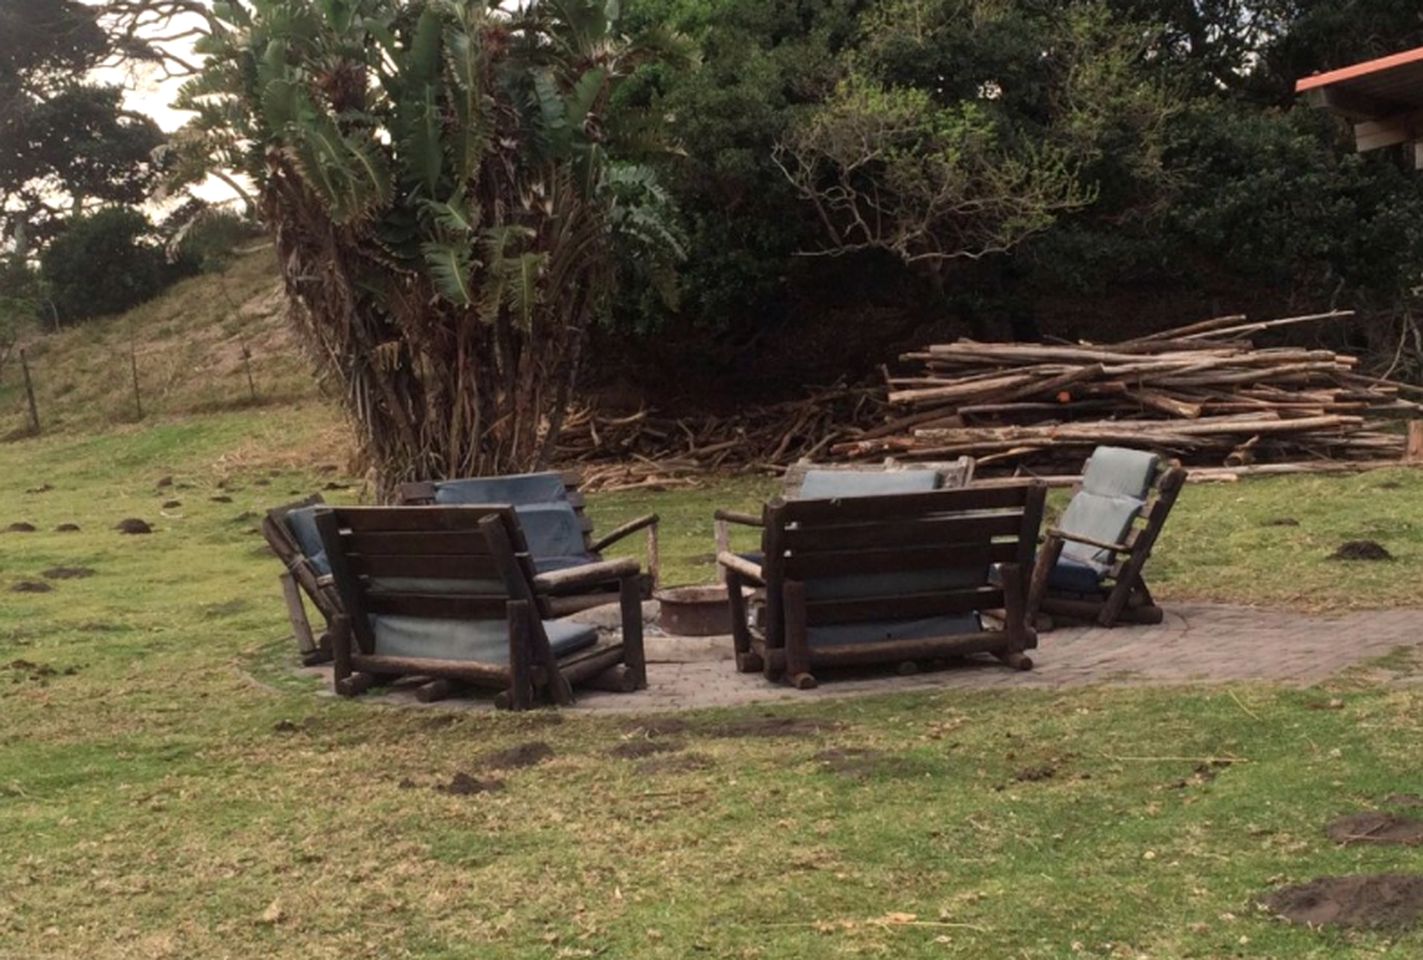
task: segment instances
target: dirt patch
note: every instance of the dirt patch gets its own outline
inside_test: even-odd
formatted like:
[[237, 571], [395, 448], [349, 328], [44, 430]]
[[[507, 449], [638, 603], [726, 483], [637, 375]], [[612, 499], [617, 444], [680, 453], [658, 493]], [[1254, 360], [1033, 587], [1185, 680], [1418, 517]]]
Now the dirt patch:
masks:
[[481, 766], [492, 769], [518, 769], [534, 766], [554, 756], [554, 750], [544, 741], [532, 741], [488, 754], [481, 758]]
[[653, 776], [661, 774], [689, 773], [706, 771], [714, 766], [714, 762], [709, 758], [700, 754], [689, 753], [677, 755], [657, 757], [641, 761], [636, 767], [637, 774], [644, 776]]
[[42, 494], [56, 489], [51, 485], [47, 483], [38, 486], [24, 490], [26, 494]]
[[151, 534], [153, 531], [152, 527], [146, 521], [136, 518], [128, 518], [121, 521], [116, 525], [116, 529], [122, 534], [135, 535], [142, 535]]
[[1400, 489], [1403, 485], [1397, 481], [1385, 481], [1376, 485], [1376, 489], [1391, 490]]
[[325, 484], [322, 488], [325, 491], [343, 491], [351, 489], [352, 484], [333, 481]]
[[1265, 521], [1263, 526], [1270, 527], [1296, 527], [1300, 526], [1300, 521], [1291, 517], [1281, 517]]
[[693, 731], [690, 723], [684, 719], [673, 717], [660, 717], [647, 720], [639, 721], [625, 729], [625, 733], [631, 736], [655, 737], [683, 735]]
[[618, 744], [608, 751], [609, 756], [621, 759], [640, 759], [659, 754], [678, 752], [685, 748], [685, 744], [679, 741], [656, 739], [636, 739]]
[[60, 523], [55, 529], [56, 532], [80, 532], [81, 528], [79, 525], [72, 523]]
[[13, 593], [32, 593], [34, 594], [52, 592], [53, 588], [51, 584], [41, 581], [22, 580], [13, 584], [10, 589]]
[[1415, 794], [1393, 794], [1384, 798], [1382, 804], [1399, 807], [1423, 807], [1423, 797]]
[[1342, 844], [1374, 844], [1417, 845], [1423, 842], [1423, 821], [1381, 812], [1363, 812], [1338, 818], [1327, 825], [1326, 834], [1334, 842]]
[[235, 524], [249, 522], [257, 519], [258, 515], [252, 511], [244, 511], [244, 512], [232, 518], [231, 522]]
[[1056, 767], [1050, 764], [1042, 764], [1023, 768], [1014, 773], [1013, 779], [1018, 782], [1039, 782], [1051, 779], [1056, 775], [1057, 771]]
[[1382, 874], [1339, 877], [1322, 877], [1304, 884], [1279, 889], [1261, 899], [1262, 905], [1290, 922], [1311, 926], [1338, 926], [1368, 928], [1399, 928], [1411, 926], [1423, 915], [1423, 875]]
[[715, 725], [707, 728], [702, 732], [711, 737], [734, 739], [777, 737], [817, 736], [829, 732], [842, 731], [846, 726], [838, 721], [809, 717], [789, 717], [769, 715]]
[[216, 617], [231, 616], [243, 612], [252, 606], [251, 601], [243, 598], [236, 598], [225, 602], [208, 604], [201, 607], [201, 612], [206, 616]]
[[233, 498], [225, 494], [223, 495], [217, 495], [209, 498], [212, 502], [219, 503], [233, 503]]
[[5, 532], [20, 533], [36, 532], [37, 528], [34, 525], [27, 522], [15, 522], [10, 524], [5, 528]]
[[158, 479], [155, 483], [155, 487], [161, 489], [168, 488], [173, 486], [174, 480], [172, 476], [165, 476]]
[[1334, 560], [1357, 561], [1392, 561], [1394, 558], [1385, 547], [1375, 541], [1369, 540], [1356, 540], [1342, 543], [1329, 558]]
[[496, 778], [481, 780], [463, 772], [456, 772], [448, 784], [437, 786], [438, 791], [445, 793], [464, 796], [499, 791], [505, 787], [503, 781]]
[[170, 499], [163, 502], [161, 506], [162, 509], [175, 509], [183, 507], [182, 501], [174, 499]]
[[75, 666], [68, 667], [61, 671], [48, 664], [37, 663], [23, 659], [18, 659], [5, 664], [3, 668], [17, 674], [13, 682], [19, 682], [24, 679], [35, 681], [45, 681], [54, 676], [71, 676], [79, 672]]
[[47, 569], [42, 572], [42, 576], [47, 579], [56, 580], [81, 579], [93, 576], [96, 571], [86, 567], [71, 567], [60, 566]]

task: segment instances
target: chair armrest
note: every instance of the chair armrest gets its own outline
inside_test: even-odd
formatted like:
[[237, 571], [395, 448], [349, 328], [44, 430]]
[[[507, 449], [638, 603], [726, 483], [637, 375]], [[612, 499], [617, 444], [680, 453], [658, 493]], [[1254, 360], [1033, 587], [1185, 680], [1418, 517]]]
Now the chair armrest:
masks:
[[638, 562], [630, 557], [587, 564], [563, 570], [551, 571], [537, 575], [534, 579], [534, 584], [537, 589], [553, 592], [558, 592], [595, 585], [638, 575], [641, 571]]
[[764, 583], [761, 566], [747, 559], [729, 551], [720, 551], [717, 557], [717, 562], [728, 569], [759, 583]]
[[1130, 552], [1132, 548], [1126, 544], [1108, 542], [1065, 531], [1058, 528], [1050, 528], [1047, 532], [1047, 537], [1076, 542], [1115, 552]]
[[616, 528], [591, 544], [591, 550], [597, 553], [616, 542], [636, 532], [659, 523], [659, 516], [655, 514], [650, 514], [631, 521]]
[[763, 524], [762, 518], [747, 513], [717, 509], [714, 514], [714, 520], [761, 528]]

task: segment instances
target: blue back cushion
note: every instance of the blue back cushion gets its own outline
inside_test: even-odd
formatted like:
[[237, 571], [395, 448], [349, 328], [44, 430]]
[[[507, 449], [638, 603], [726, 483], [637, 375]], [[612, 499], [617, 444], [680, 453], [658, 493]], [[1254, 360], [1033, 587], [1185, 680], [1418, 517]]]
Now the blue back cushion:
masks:
[[[1157, 468], [1158, 458], [1152, 453], [1116, 447], [1098, 447], [1088, 461], [1084, 472], [1081, 490], [1073, 497], [1059, 525], [1062, 530], [1107, 542], [1122, 543], [1144, 507]], [[1063, 557], [1104, 573], [1114, 560], [1114, 552], [1069, 540], [1064, 546]]]
[[1102, 446], [1097, 448], [1086, 463], [1082, 483], [1082, 490], [1099, 495], [1129, 497], [1139, 500], [1146, 499], [1157, 469], [1158, 457], [1152, 453], [1117, 447]]
[[932, 470], [876, 471], [841, 470], [808, 470], [799, 492], [799, 499], [835, 499], [932, 491], [938, 488], [939, 474]]
[[435, 487], [435, 503], [443, 505], [478, 504], [507, 504], [518, 505], [556, 501], [567, 501], [568, 495], [561, 473], [549, 471], [529, 474], [473, 478], [436, 482]]
[[308, 561], [319, 576], [331, 575], [331, 569], [324, 546], [315, 522], [315, 512], [319, 509], [327, 509], [323, 504], [295, 509], [286, 514], [285, 523]]
[[532, 556], [536, 561], [558, 558], [578, 558], [584, 563], [596, 559], [587, 552], [579, 517], [571, 505], [566, 501], [514, 506]]

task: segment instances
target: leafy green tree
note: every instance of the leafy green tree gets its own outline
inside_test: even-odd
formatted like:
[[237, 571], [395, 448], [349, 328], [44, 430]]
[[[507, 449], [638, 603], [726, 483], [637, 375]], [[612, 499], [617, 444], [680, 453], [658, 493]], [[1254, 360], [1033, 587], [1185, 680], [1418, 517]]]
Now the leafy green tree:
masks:
[[40, 276], [61, 322], [73, 322], [122, 311], [154, 297], [174, 276], [153, 227], [142, 213], [127, 207], [112, 207], [71, 220], [60, 235], [45, 248], [40, 260]]
[[[408, 478], [524, 470], [547, 462], [578, 376], [587, 331], [607, 311], [617, 274], [618, 224], [633, 222], [620, 207], [636, 199], [616, 189], [622, 164], [660, 146], [653, 117], [607, 108], [622, 80], [640, 65], [659, 57], [686, 63], [690, 50], [665, 30], [651, 29], [634, 39], [621, 33], [617, 3], [589, 0], [533, 3], [510, 12], [478, 0], [242, 0], [213, 7], [204, 74], [185, 89], [180, 103], [199, 112], [196, 128], [214, 147], [214, 153], [254, 178], [304, 339], [323, 372], [338, 382], [384, 493]], [[661, 233], [644, 229], [623, 240], [666, 245]]]

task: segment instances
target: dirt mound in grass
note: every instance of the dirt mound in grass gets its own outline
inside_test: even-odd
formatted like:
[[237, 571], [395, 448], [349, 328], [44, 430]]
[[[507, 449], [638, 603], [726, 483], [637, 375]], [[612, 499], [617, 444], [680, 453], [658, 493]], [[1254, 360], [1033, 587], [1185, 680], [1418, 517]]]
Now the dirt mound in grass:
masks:
[[654, 776], [660, 774], [691, 773], [705, 771], [714, 767], [714, 762], [709, 758], [700, 754], [689, 753], [656, 757], [642, 761], [636, 766], [637, 774], [644, 776]]
[[485, 755], [482, 759], [482, 766], [493, 769], [516, 769], [534, 766], [554, 756], [554, 752], [550, 745], [542, 741], [533, 741]]
[[73, 567], [60, 566], [47, 569], [42, 572], [42, 576], [50, 580], [81, 579], [91, 577], [96, 573], [93, 569], [85, 567]]
[[5, 527], [5, 532], [21, 533], [36, 532], [37, 527], [27, 522], [14, 522]]
[[1423, 843], [1423, 821], [1380, 812], [1364, 812], [1340, 817], [1326, 826], [1326, 834], [1331, 840], [1341, 844], [1380, 844], [1413, 845]]
[[707, 735], [718, 738], [737, 739], [772, 737], [786, 737], [815, 736], [844, 729], [844, 724], [838, 721], [809, 717], [789, 717], [771, 715], [713, 725], [704, 731]]
[[1312, 926], [1338, 926], [1364, 928], [1402, 928], [1414, 925], [1423, 914], [1423, 875], [1380, 874], [1338, 877], [1321, 877], [1304, 884], [1281, 888], [1263, 897], [1260, 902], [1270, 910], [1293, 923]]
[[448, 794], [465, 796], [502, 790], [504, 786], [503, 781], [496, 779], [480, 780], [464, 772], [456, 772], [448, 784], [437, 786], [437, 790]]
[[681, 741], [650, 739], [636, 739], [617, 744], [607, 752], [611, 757], [622, 759], [640, 759], [655, 755], [676, 752], [683, 750], [685, 745]]
[[137, 518], [126, 518], [118, 523], [115, 528], [122, 534], [135, 535], [144, 535], [153, 533], [152, 527], [144, 520]]
[[79, 525], [72, 523], [60, 523], [55, 529], [56, 532], [80, 532], [81, 529]]
[[11, 586], [10, 591], [16, 593], [45, 593], [50, 592], [53, 588], [51, 584], [40, 581], [21, 580]]
[[1328, 559], [1351, 561], [1392, 561], [1395, 557], [1384, 547], [1375, 541], [1369, 540], [1358, 540], [1343, 542]]

